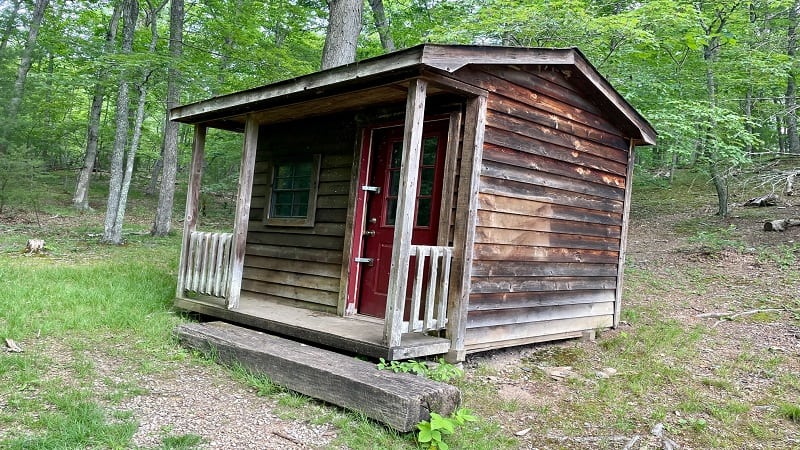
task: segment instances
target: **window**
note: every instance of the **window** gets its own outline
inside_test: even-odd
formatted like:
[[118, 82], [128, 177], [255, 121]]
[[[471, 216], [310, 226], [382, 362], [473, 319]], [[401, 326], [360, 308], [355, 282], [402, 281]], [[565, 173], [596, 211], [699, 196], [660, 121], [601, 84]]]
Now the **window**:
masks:
[[313, 155], [309, 158], [303, 159], [279, 160], [272, 162], [267, 170], [271, 177], [271, 181], [267, 188], [265, 215], [265, 224], [280, 226], [313, 226], [314, 222], [316, 199], [320, 162], [320, 155]]

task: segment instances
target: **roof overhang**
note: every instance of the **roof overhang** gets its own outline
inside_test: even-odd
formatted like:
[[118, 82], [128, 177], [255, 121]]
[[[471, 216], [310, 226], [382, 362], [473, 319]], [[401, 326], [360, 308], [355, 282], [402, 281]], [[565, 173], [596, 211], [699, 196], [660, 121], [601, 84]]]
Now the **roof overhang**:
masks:
[[481, 89], [454, 81], [447, 82], [441, 75], [455, 72], [469, 65], [527, 65], [572, 66], [580, 72], [594, 90], [617, 110], [629, 125], [637, 131], [638, 136], [630, 136], [638, 144], [656, 144], [656, 133], [652, 126], [632, 107], [588, 61], [580, 51], [574, 48], [559, 49], [479, 46], [441, 45], [426, 44], [307, 75], [174, 108], [170, 112], [170, 120], [191, 124], [205, 124], [209, 126], [234, 130], [242, 129], [245, 116], [255, 113], [262, 122], [273, 122], [364, 107], [371, 104], [401, 102], [405, 101], [407, 84], [411, 78], [426, 77], [432, 81], [429, 95], [446, 92], [467, 96], [486, 95]]

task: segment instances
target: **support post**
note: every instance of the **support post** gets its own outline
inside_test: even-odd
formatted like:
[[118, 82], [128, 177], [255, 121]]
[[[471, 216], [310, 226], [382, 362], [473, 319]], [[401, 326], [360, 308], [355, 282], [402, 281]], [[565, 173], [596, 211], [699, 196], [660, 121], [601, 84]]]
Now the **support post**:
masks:
[[476, 228], [478, 191], [483, 149], [487, 101], [486, 96], [478, 96], [467, 100], [463, 144], [456, 211], [459, 218], [466, 216], [466, 220], [456, 220], [454, 234], [454, 249], [452, 273], [448, 303], [448, 312], [447, 335], [451, 341], [450, 350], [445, 358], [450, 362], [460, 362], [465, 360], [465, 341], [469, 295], [471, 287], [471, 271]]
[[635, 146], [632, 138], [629, 145], [628, 165], [626, 173], [624, 202], [621, 229], [618, 265], [615, 296], [613, 323], [615, 329], [619, 324], [621, 313], [621, 307], [623, 283], [625, 263], [625, 251], [627, 243], [628, 225], [629, 221], [631, 197], [633, 182], [633, 174], [635, 158]]
[[251, 113], [246, 119], [242, 158], [240, 168], [236, 209], [231, 256], [231, 279], [227, 305], [228, 309], [234, 309], [238, 308], [241, 289], [248, 227], [255, 162], [258, 140], [259, 124]]
[[387, 297], [385, 316], [384, 341], [390, 348], [400, 345], [403, 321], [403, 309], [405, 301], [412, 232], [414, 227], [415, 205], [426, 97], [427, 82], [420, 79], [410, 80], [405, 115], [405, 124], [403, 144], [403, 155], [400, 172], [400, 179], [390, 274]]
[[185, 216], [182, 240], [181, 252], [176, 293], [176, 298], [182, 298], [184, 295], [186, 272], [188, 268], [188, 262], [191, 233], [196, 230], [199, 207], [199, 201], [206, 135], [207, 128], [203, 125], [194, 125], [194, 132], [191, 163], [185, 210]]

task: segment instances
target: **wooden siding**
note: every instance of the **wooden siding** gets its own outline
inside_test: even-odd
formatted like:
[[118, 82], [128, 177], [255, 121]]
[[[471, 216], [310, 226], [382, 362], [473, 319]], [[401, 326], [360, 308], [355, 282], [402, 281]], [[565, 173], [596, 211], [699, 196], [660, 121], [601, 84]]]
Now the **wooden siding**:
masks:
[[558, 336], [613, 325], [627, 176], [629, 143], [624, 134], [581, 89], [572, 74], [546, 68], [525, 70], [511, 67], [471, 67], [457, 73], [458, 78], [489, 90], [486, 126], [481, 172], [465, 346], [469, 349], [483, 349], [539, 340], [545, 336]]
[[[357, 125], [352, 115], [338, 115], [318, 119], [261, 128], [249, 217], [248, 235], [242, 289], [251, 296], [265, 298], [311, 309], [335, 312], [338, 303], [351, 175], [357, 136]], [[270, 159], [304, 155], [321, 154], [321, 166], [317, 196], [315, 221], [313, 227], [269, 226], [264, 224], [264, 210], [267, 206], [266, 192], [272, 174], [267, 173]]]

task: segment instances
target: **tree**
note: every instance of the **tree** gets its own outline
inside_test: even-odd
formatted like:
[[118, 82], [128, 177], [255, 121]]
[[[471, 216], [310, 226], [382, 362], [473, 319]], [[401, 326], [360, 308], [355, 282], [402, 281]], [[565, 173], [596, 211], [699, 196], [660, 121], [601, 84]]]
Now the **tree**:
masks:
[[368, 0], [373, 14], [373, 19], [375, 23], [375, 26], [378, 32], [382, 46], [385, 52], [389, 53], [395, 51], [396, 48], [386, 16], [383, 0]]
[[[785, 100], [786, 116], [786, 132], [788, 140], [788, 151], [791, 153], [800, 154], [800, 136], [798, 136], [798, 122], [796, 93], [796, 71], [793, 66], [788, 72], [787, 79]], [[787, 46], [786, 53], [794, 67], [796, 58], [797, 48], [798, 7], [800, 9], [800, 2], [794, 0], [788, 9]]]
[[363, 7], [363, 0], [328, 0], [329, 16], [326, 37], [323, 49], [321, 68], [323, 70], [342, 65], [348, 64], [356, 61], [356, 53], [359, 35], [361, 30]]
[[178, 160], [178, 145], [179, 123], [169, 121], [169, 110], [179, 105], [181, 90], [179, 65], [183, 48], [184, 0], [172, 0], [170, 11], [170, 26], [169, 49], [171, 62], [168, 69], [166, 113], [162, 159], [162, 173], [157, 210], [151, 232], [155, 236], [165, 236], [170, 232], [171, 228]]
[[39, 31], [49, 0], [36, 0], [35, 6], [29, 27], [28, 36], [20, 60], [17, 71], [16, 77], [10, 102], [6, 112], [6, 122], [2, 133], [0, 133], [0, 153], [4, 148], [7, 143], [4, 142], [8, 135], [8, 127], [13, 127], [13, 123], [16, 118], [23, 95], [25, 83], [32, 64], [33, 51], [36, 47]]
[[[116, 128], [110, 167], [109, 191], [102, 239], [103, 243], [122, 244], [121, 233], [117, 233], [117, 229], [121, 229], [121, 224], [117, 225], [123, 181], [123, 162], [128, 140], [129, 126], [129, 71], [123, 70], [120, 77], [115, 116], [116, 120]], [[121, 55], [128, 55], [132, 54], [135, 27], [137, 22], [139, 11], [138, 0], [123, 0], [123, 29]]]
[[[88, 196], [89, 186], [97, 155], [102, 108], [105, 97], [105, 86], [108, 72], [106, 67], [101, 67], [97, 73], [97, 77], [89, 113], [87, 130], [86, 147], [82, 167], [79, 172], [74, 195], [72, 201], [75, 208], [82, 210], [89, 210]], [[108, 54], [112, 52], [115, 43], [119, 20], [121, 13], [121, 3], [116, 3], [114, 7], [106, 34], [103, 53]]]

